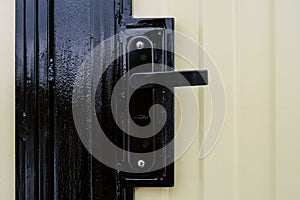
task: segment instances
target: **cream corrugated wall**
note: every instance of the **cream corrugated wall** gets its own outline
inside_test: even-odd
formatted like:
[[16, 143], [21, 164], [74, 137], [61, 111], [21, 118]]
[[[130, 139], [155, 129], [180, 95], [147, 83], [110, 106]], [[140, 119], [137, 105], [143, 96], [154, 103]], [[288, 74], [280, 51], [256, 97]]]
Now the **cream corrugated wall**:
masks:
[[276, 177], [275, 194], [278, 199], [300, 199], [300, 147], [299, 143], [300, 135], [300, 91], [299, 87], [300, 61], [299, 57], [300, 55], [300, 1], [296, 0], [275, 0], [275, 60], [276, 66], [275, 77], [276, 81], [275, 86], [275, 95], [276, 99], [275, 106], [276, 117], [275, 121], [276, 137], [275, 143], [276, 163]]
[[[300, 105], [299, 75], [300, 71], [300, 11], [300, 1], [296, 0], [150, 0], [134, 0], [134, 12], [136, 16], [174, 16], [176, 20], [176, 29], [186, 34], [203, 45], [218, 66], [225, 84], [227, 99], [227, 113], [223, 135], [213, 152], [204, 160], [198, 160], [200, 143], [210, 114], [208, 93], [204, 89], [197, 91], [205, 112], [201, 121], [204, 125], [194, 143], [186, 153], [176, 164], [176, 186], [171, 189], [154, 188], [150, 189], [140, 188], [136, 190], [136, 200], [180, 200], [184, 199], [195, 200], [289, 200], [300, 199]], [[0, 13], [1, 30], [0, 35], [0, 92], [1, 96], [0, 109], [0, 199], [14, 199], [14, 63], [14, 1], [8, 0], [1, 0]], [[177, 66], [189, 68], [188, 64], [177, 58]], [[184, 96], [184, 90], [176, 90], [178, 94]]]
[[[139, 17], [162, 16], [172, 16], [176, 18], [176, 29], [188, 35], [203, 45], [217, 65], [224, 81], [227, 98], [227, 114], [223, 134], [218, 144], [212, 153], [205, 159], [201, 161], [196, 158], [199, 152], [201, 137], [206, 127], [200, 131], [199, 136], [190, 149], [176, 164], [176, 186], [172, 189], [152, 189], [140, 188], [136, 190], [136, 200], [146, 200], [155, 199], [166, 200], [170, 199], [175, 200], [187, 199], [196, 200], [277, 200], [300, 199], [300, 105], [300, 90], [298, 86], [300, 82], [300, 62], [298, 58], [300, 54], [300, 1], [295, 0], [163, 0], [134, 0], [134, 14]], [[204, 117], [209, 118], [208, 99], [206, 92], [199, 91], [199, 98], [203, 103], [205, 112]], [[181, 62], [178, 58], [177, 65], [181, 67]]]
[[0, 3], [0, 61], [0, 200], [9, 200], [14, 199], [14, 129], [14, 114], [15, 110], [14, 103], [14, 11], [15, 13], [14, 1], [10, 0], [1, 0]]

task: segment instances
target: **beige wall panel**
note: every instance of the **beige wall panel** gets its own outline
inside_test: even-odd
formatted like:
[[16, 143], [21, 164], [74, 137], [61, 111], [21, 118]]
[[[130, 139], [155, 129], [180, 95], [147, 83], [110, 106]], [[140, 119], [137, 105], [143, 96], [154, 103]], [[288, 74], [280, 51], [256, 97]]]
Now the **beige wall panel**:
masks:
[[299, 90], [300, 80], [299, 76], [300, 72], [300, 0], [275, 0], [275, 33], [276, 77], [276, 200], [300, 199], [300, 114], [300, 88]]
[[0, 159], [0, 199], [7, 200], [14, 199], [14, 134], [14, 114], [15, 110], [14, 103], [14, 11], [14, 1], [10, 0], [1, 0], [0, 13], [0, 22], [1, 26], [0, 35], [0, 100]]
[[274, 142], [275, 134], [275, 116], [274, 108], [275, 105], [274, 92], [274, 23], [273, 0], [260, 0], [244, 1], [240, 0], [237, 4], [237, 15], [236, 13], [237, 31], [237, 81], [236, 86], [238, 89], [235, 94], [237, 98], [236, 105], [237, 114], [236, 119], [237, 155], [238, 153], [237, 161], [238, 183], [239, 187], [238, 191], [238, 199], [249, 200], [274, 200], [274, 170], [275, 146]]
[[204, 47], [212, 59], [216, 64], [224, 82], [227, 97], [226, 114], [226, 118], [223, 133], [217, 145], [211, 154], [203, 160], [204, 164], [204, 200], [214, 200], [235, 199], [236, 191], [236, 166], [235, 162], [236, 154], [236, 132], [235, 128], [236, 122], [235, 109], [236, 99], [235, 93], [236, 89], [236, 85], [235, 42], [235, 20], [234, 22], [235, 4], [233, 0], [225, 0], [221, 1], [217, 0], [204, 0], [203, 11], [203, 39]]

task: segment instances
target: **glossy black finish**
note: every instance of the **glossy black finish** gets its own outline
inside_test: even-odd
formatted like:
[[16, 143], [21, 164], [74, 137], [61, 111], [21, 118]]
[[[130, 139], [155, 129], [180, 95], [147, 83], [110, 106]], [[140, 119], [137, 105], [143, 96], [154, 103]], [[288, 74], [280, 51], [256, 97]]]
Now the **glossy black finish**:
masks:
[[[166, 44], [168, 50], [173, 50], [173, 35], [165, 33], [164, 29], [173, 29], [173, 19], [153, 19], [149, 22], [143, 20], [143, 23], [129, 21], [131, 26], [127, 26], [133, 33], [128, 39], [128, 41], [132, 41], [132, 46], [125, 62], [127, 71], [144, 64], [150, 64], [142, 70], [145, 72], [153, 72], [153, 70], [163, 71], [165, 70], [164, 65], [174, 68], [174, 58], [172, 53], [160, 49], [152, 48], [136, 49], [135, 44], [139, 41], [144, 42], [145, 46], [150, 47], [152, 42], [155, 47], [164, 46], [161, 44]], [[154, 104], [161, 104], [166, 110], [167, 119], [164, 128], [154, 136], [149, 138], [137, 138], [131, 137], [125, 134], [125, 140], [130, 152], [137, 152], [141, 153], [146, 152], [153, 152], [164, 147], [172, 141], [174, 137], [174, 102], [173, 91], [166, 88], [149, 88], [145, 89], [137, 89], [131, 99], [130, 110], [134, 122], [141, 126], [148, 125], [150, 121], [149, 116], [149, 109]], [[125, 191], [132, 190], [136, 187], [172, 187], [174, 184], [174, 166], [172, 162], [170, 165], [149, 173], [121, 173], [121, 175]], [[146, 160], [146, 167], [152, 164], [155, 165], [166, 162], [167, 157], [174, 159], [174, 150], [173, 146], [166, 150], [166, 154], [157, 154], [152, 159]], [[164, 113], [160, 112], [155, 114], [154, 124], [161, 123]], [[139, 160], [133, 160], [129, 159], [129, 161], [137, 172], [139, 171], [137, 164]], [[140, 36], [149, 38], [149, 45], [147, 45], [147, 41], [142, 39]], [[158, 68], [154, 68], [153, 63], [160, 64]], [[126, 199], [131, 199], [131, 197], [123, 197]], [[132, 89], [128, 85], [128, 90]], [[149, 29], [149, 24], [152, 26]], [[126, 146], [122, 149], [127, 149]]]
[[[146, 81], [149, 82], [161, 83], [166, 87], [174, 87], [195, 86], [208, 85], [208, 71], [206, 70], [188, 70], [186, 71], [175, 71], [169, 72], [171, 71], [159, 72], [152, 72], [136, 73], [131, 75], [129, 79], [129, 84], [134, 88], [138, 85]], [[143, 88], [158, 88], [162, 87], [162, 85], [156, 84], [148, 84], [142, 87]], [[184, 81], [180, 81], [180, 77], [185, 77]]]
[[24, 1], [18, 0], [16, 4], [16, 199], [53, 199], [54, 195], [53, 191], [54, 181], [53, 175], [54, 173], [52, 121], [53, 122], [51, 115], [53, 108], [53, 88], [53, 80], [51, 56], [51, 50], [53, 47], [53, 39], [49, 32], [53, 29], [49, 19], [52, 15], [51, 11], [52, 4], [46, 0], [32, 1]]
[[[144, 174], [135, 174], [125, 173], [110, 168], [102, 164], [91, 156], [81, 142], [77, 134], [72, 115], [72, 92], [75, 76], [82, 62], [92, 49], [111, 36], [116, 34], [123, 30], [143, 27], [173, 29], [173, 19], [135, 19], [131, 17], [131, 0], [16, 0], [16, 123], [16, 199], [32, 200], [39, 199], [43, 200], [52, 199], [73, 199], [132, 200], [134, 196], [134, 187], [150, 187], [173, 186], [174, 170], [173, 164], [155, 172]], [[99, 85], [98, 102], [102, 102], [101, 106], [97, 108], [103, 114], [97, 119], [114, 134], [117, 129], [113, 120], [110, 115], [110, 98], [113, 87], [124, 71], [121, 60], [116, 60], [106, 72]], [[173, 138], [174, 131], [173, 122], [173, 95], [171, 91], [166, 91], [165, 95], [161, 95], [159, 90], [155, 100], [161, 103], [168, 111], [168, 124], [161, 135], [167, 139], [162, 141], [161, 147], [169, 140]], [[173, 67], [173, 54], [169, 53], [165, 55], [158, 51], [158, 55], [166, 57], [167, 65]], [[110, 139], [121, 145], [121, 139], [110, 133]], [[169, 50], [173, 48], [173, 37], [168, 37]], [[171, 150], [169, 156], [174, 155]]]

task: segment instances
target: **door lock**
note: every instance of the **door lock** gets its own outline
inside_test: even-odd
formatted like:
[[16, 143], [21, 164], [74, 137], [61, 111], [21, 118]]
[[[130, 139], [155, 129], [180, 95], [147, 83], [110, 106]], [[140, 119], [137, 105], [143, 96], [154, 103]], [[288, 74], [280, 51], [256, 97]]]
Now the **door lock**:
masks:
[[[129, 116], [124, 115], [123, 119], [132, 119], [131, 125], [128, 121], [128, 134], [124, 133], [122, 140], [126, 141], [123, 147], [130, 153], [125, 154], [122, 158], [124, 165], [129, 165], [135, 173], [122, 172], [122, 199], [133, 200], [133, 187], [172, 187], [174, 183], [174, 146], [169, 144], [174, 140], [174, 87], [204, 86], [208, 84], [208, 70], [192, 70], [174, 71], [174, 42], [173, 28], [174, 19], [137, 19], [131, 18], [126, 26], [124, 32], [125, 37], [119, 38], [123, 45], [122, 48], [122, 63], [125, 79], [126, 91], [132, 91], [132, 96], [129, 97]], [[137, 126], [144, 127], [149, 126], [150, 122], [154, 130], [148, 133], [139, 131], [130, 127]], [[150, 108], [156, 104], [160, 104], [165, 110], [151, 110]], [[136, 157], [131, 156], [131, 151], [142, 154]], [[143, 153], [146, 154], [150, 152], [159, 152], [151, 154], [152, 156], [143, 157]], [[158, 151], [168, 146], [164, 152]], [[160, 131], [156, 133], [157, 127], [161, 127]], [[121, 109], [118, 113], [122, 113]]]

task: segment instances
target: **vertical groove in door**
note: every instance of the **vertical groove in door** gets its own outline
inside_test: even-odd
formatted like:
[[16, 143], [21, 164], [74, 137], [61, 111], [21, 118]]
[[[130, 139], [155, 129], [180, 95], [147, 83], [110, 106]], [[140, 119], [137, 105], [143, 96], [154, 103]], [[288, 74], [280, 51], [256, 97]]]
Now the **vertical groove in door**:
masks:
[[232, 101], [233, 105], [233, 122], [234, 120], [233, 135], [234, 139], [233, 143], [234, 147], [233, 149], [234, 153], [233, 158], [234, 162], [233, 165], [234, 169], [233, 176], [233, 186], [235, 191], [233, 196], [234, 200], [238, 200], [240, 199], [239, 194], [239, 173], [238, 175], [239, 169], [237, 168], [238, 164], [238, 149], [239, 145], [238, 140], [238, 123], [237, 125], [238, 117], [238, 109], [236, 105], [237, 105], [238, 101], [238, 75], [237, 77], [239, 62], [240, 62], [239, 57], [239, 13], [239, 0], [233, 0], [232, 7], [232, 15], [233, 33], [232, 38], [233, 36], [233, 85], [232, 89], [234, 94]]

